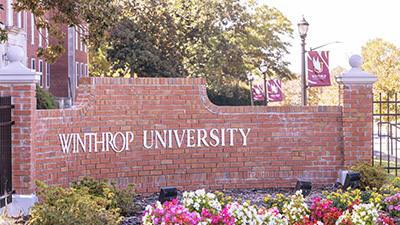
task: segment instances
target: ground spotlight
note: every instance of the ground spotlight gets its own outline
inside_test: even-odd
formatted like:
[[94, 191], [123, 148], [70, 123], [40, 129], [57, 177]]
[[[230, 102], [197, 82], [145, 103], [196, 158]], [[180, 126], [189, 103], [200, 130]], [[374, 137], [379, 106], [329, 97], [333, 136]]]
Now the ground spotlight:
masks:
[[357, 188], [359, 185], [361, 177], [361, 174], [358, 172], [349, 172], [351, 173], [347, 173], [345, 181], [343, 185], [343, 189], [348, 189], [346, 188], [351, 187], [353, 189]]
[[171, 201], [177, 197], [177, 188], [175, 187], [163, 187], [160, 192], [159, 199], [159, 200], [162, 204], [167, 201]]
[[301, 190], [302, 192], [303, 197], [305, 197], [309, 195], [311, 191], [312, 185], [313, 184], [309, 181], [302, 180], [298, 180], [296, 184], [296, 186], [295, 190], [298, 191], [296, 190]]

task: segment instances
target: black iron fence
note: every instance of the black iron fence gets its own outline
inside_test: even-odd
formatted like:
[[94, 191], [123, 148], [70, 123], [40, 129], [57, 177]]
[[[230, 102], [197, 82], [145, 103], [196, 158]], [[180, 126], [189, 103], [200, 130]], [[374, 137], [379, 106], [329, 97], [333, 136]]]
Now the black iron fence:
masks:
[[400, 169], [400, 132], [400, 107], [397, 93], [390, 95], [389, 93], [384, 95], [380, 94], [374, 96], [373, 107], [374, 112], [373, 117], [374, 124], [373, 129], [373, 163], [374, 165], [378, 164], [385, 168], [388, 172], [396, 175], [397, 176]]
[[12, 201], [12, 173], [11, 166], [12, 158], [11, 153], [12, 149], [11, 136], [11, 126], [15, 123], [11, 119], [11, 109], [15, 107], [11, 103], [11, 96], [7, 96], [3, 97], [0, 97], [0, 207], [5, 206], [7, 200], [7, 204]]

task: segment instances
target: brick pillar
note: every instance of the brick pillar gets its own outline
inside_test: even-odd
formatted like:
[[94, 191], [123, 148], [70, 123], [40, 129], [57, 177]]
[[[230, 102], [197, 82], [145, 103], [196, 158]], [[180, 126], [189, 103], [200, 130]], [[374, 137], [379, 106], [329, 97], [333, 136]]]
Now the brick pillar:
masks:
[[35, 140], [34, 142], [35, 133], [36, 97], [35, 88], [41, 74], [31, 70], [22, 65], [21, 60], [25, 59], [23, 50], [19, 47], [13, 46], [7, 50], [7, 56], [10, 63], [4, 68], [0, 70], [0, 91], [2, 95], [11, 95], [12, 99], [12, 104], [16, 105], [12, 112], [12, 120], [16, 122], [12, 129], [12, 184], [13, 190], [16, 190], [16, 194], [29, 194], [33, 193], [35, 186]]
[[364, 72], [360, 68], [363, 59], [358, 55], [353, 55], [349, 61], [352, 67], [349, 71], [338, 76], [336, 80], [339, 84], [339, 103], [342, 107], [343, 137], [343, 162], [344, 166], [351, 166], [355, 164], [359, 161], [366, 162], [372, 162], [372, 153], [373, 123], [372, 119], [373, 107], [373, 95], [372, 88], [377, 79], [377, 76]]

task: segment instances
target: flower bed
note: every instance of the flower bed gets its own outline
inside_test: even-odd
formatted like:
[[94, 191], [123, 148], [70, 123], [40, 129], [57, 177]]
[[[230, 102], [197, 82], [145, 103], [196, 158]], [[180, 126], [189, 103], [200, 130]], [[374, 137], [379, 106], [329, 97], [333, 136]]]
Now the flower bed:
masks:
[[304, 225], [308, 224], [347, 225], [361, 225], [368, 224], [387, 225], [394, 224], [393, 218], [400, 217], [400, 178], [397, 178], [393, 184], [379, 190], [368, 188], [364, 191], [350, 189], [344, 192], [340, 190], [330, 193], [324, 193], [325, 199], [315, 198], [310, 206], [306, 204], [300, 190], [293, 195], [286, 197], [278, 195], [274, 198], [268, 195], [265, 199], [265, 207], [259, 207], [252, 205], [247, 201], [240, 201], [232, 202], [230, 197], [226, 197], [221, 193], [208, 193], [203, 189], [192, 192], [185, 192], [181, 203], [176, 200], [162, 204], [158, 202], [154, 205], [146, 207], [146, 211], [141, 218], [144, 225], [163, 224], [182, 224], [217, 225], [252, 224], [256, 225], [267, 224]]

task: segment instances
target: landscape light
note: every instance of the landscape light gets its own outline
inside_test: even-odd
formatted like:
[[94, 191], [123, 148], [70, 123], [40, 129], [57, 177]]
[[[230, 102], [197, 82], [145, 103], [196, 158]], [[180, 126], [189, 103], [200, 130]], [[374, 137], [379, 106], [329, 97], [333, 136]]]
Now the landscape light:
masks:
[[358, 172], [349, 172], [351, 173], [347, 173], [345, 181], [343, 185], [343, 189], [348, 189], [346, 188], [351, 187], [353, 189], [357, 188], [359, 185], [361, 177], [361, 174]]
[[162, 187], [159, 196], [159, 200], [161, 203], [162, 204], [167, 201], [171, 201], [177, 197], [177, 188], [175, 187]]
[[296, 186], [295, 190], [298, 191], [296, 190], [301, 190], [302, 192], [303, 197], [305, 197], [309, 195], [311, 191], [312, 185], [313, 184], [309, 181], [302, 180], [298, 180], [296, 184]]

